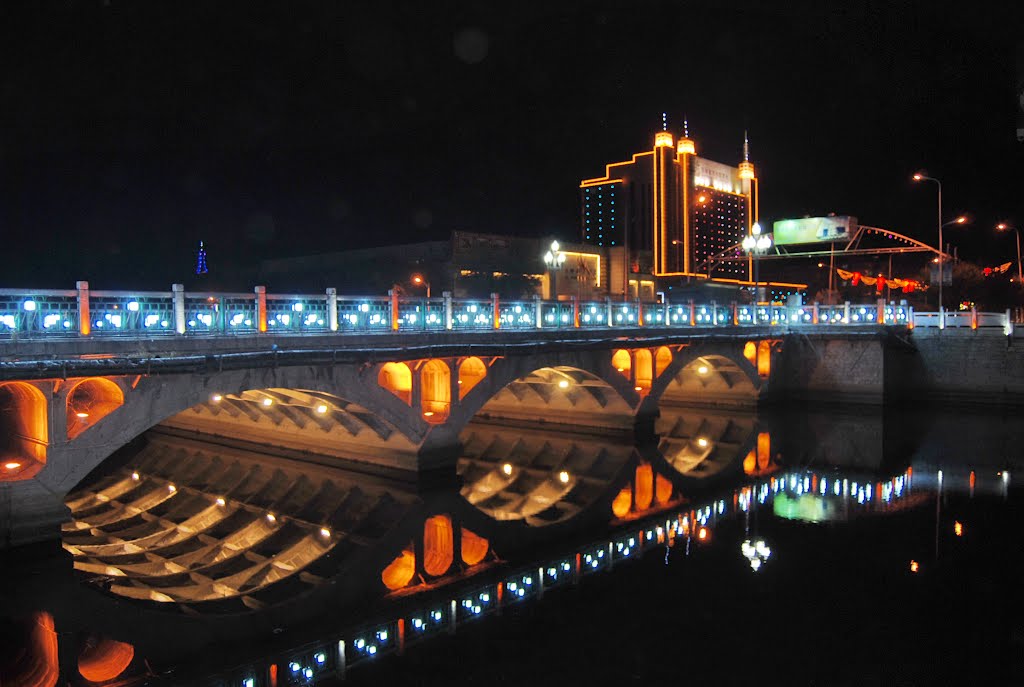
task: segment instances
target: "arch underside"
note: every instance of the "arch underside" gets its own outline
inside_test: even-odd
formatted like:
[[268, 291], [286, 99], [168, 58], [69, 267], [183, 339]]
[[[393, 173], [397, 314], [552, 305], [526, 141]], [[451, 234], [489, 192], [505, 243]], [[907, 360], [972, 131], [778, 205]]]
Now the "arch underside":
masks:
[[526, 433], [519, 429], [472, 423], [462, 434], [463, 452], [458, 464], [458, 471], [463, 481], [462, 495], [469, 503], [496, 520], [522, 520], [533, 527], [569, 520], [605, 495], [635, 453], [632, 442], [613, 442], [598, 436], [592, 438], [538, 430]]
[[518, 423], [533, 427], [549, 425], [582, 426], [591, 431], [623, 432], [633, 430], [634, 410], [612, 386], [592, 373], [570, 366], [542, 367], [509, 383], [492, 396], [475, 415], [474, 421], [497, 420], [506, 423]]
[[660, 397], [661, 402], [672, 404], [702, 404], [738, 406], [754, 406], [758, 398], [758, 390], [748, 373], [736, 362], [726, 356], [710, 354], [698, 357], [686, 364], [666, 385]]
[[195, 432], [213, 437], [235, 438], [241, 436], [254, 443], [310, 452], [324, 457], [361, 461], [378, 461], [387, 464], [398, 463], [415, 454], [417, 447], [410, 439], [376, 414], [359, 405], [332, 394], [321, 391], [279, 388], [268, 388], [219, 395], [163, 421], [162, 426]]
[[376, 543], [411, 507], [416, 497], [323, 469], [153, 431], [146, 435], [146, 445], [121, 468], [69, 496], [67, 503], [74, 519], [63, 527], [64, 546], [73, 556], [75, 569], [107, 578], [110, 592], [130, 598], [184, 604], [225, 601], [232, 608], [258, 608], [294, 597], [326, 581], [346, 560]]
[[701, 480], [715, 477], [740, 463], [754, 439], [757, 418], [753, 413], [741, 414], [734, 412], [715, 412], [711, 409], [697, 409], [690, 407], [678, 407], [663, 403], [655, 428], [659, 437], [658, 450], [664, 460], [681, 476]]

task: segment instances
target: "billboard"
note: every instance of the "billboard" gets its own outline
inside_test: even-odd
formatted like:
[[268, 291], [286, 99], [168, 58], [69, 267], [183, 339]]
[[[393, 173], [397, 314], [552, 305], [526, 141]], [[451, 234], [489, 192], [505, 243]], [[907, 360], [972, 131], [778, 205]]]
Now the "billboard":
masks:
[[849, 216], [829, 216], [827, 217], [809, 217], [798, 219], [779, 220], [773, 223], [774, 244], [779, 245], [789, 245], [843, 241], [850, 241], [857, 228], [856, 218]]

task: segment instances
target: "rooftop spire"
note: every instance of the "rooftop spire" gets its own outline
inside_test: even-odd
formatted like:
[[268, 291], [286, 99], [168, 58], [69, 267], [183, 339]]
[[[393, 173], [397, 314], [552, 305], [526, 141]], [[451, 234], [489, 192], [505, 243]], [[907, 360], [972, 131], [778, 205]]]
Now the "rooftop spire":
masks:
[[684, 136], [685, 138], [689, 138], [688, 131], [688, 119], [684, 117]]
[[744, 133], [743, 158], [744, 162], [749, 162], [749, 143], [747, 130], [745, 130]]
[[667, 131], [667, 113], [663, 111], [662, 116], [663, 131]]

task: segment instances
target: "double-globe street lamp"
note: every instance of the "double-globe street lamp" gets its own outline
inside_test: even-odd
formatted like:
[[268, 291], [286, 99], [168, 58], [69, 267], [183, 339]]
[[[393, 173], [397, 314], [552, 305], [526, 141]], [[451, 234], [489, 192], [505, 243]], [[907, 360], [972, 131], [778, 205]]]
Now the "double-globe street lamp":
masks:
[[552, 300], [558, 301], [557, 281], [557, 271], [561, 269], [566, 259], [565, 254], [560, 251], [560, 246], [557, 240], [553, 240], [549, 249], [544, 256], [544, 261], [549, 271], [550, 276], [551, 292]]
[[1018, 271], [1018, 284], [1024, 283], [1024, 274], [1022, 274], [1021, 251], [1020, 231], [1018, 227], [1001, 221], [1000, 223], [996, 225], [996, 229], [1001, 232], [1011, 230], [1015, 232], [1016, 236]]
[[772, 243], [771, 237], [762, 233], [762, 226], [758, 223], [754, 223], [751, 228], [751, 233], [746, 236], [741, 243], [742, 248], [752, 260], [753, 264], [753, 276], [755, 296], [755, 303], [760, 302], [759, 291], [758, 256], [766, 252], [771, 247]]

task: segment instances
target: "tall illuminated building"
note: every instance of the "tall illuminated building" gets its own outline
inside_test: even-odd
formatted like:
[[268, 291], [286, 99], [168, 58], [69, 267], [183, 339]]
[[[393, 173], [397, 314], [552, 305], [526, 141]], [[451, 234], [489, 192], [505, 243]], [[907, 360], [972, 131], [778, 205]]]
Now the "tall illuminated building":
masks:
[[582, 241], [588, 244], [620, 249], [630, 272], [647, 272], [658, 277], [689, 276], [708, 277], [712, 270], [718, 278], [745, 279], [749, 276], [746, 261], [713, 262], [715, 258], [738, 246], [758, 218], [758, 180], [749, 157], [749, 145], [745, 135], [742, 160], [736, 167], [697, 156], [695, 143], [684, 124], [684, 135], [676, 141], [669, 131], [655, 133], [652, 149], [633, 154], [631, 160], [608, 164], [604, 177], [585, 179], [580, 184]]

